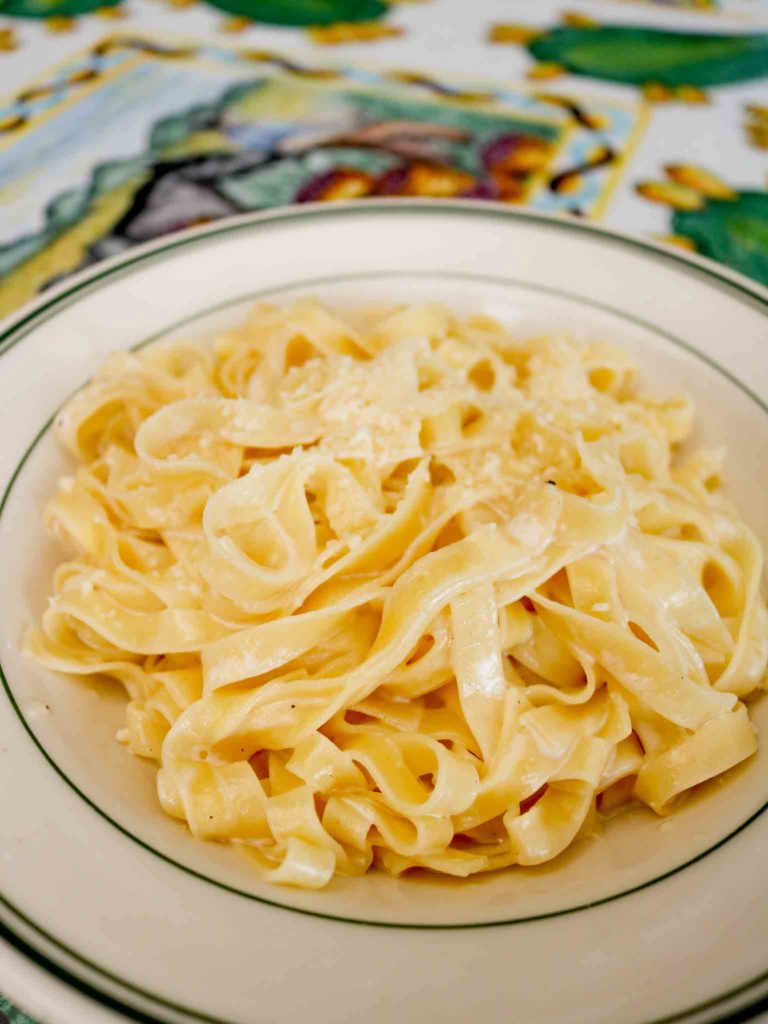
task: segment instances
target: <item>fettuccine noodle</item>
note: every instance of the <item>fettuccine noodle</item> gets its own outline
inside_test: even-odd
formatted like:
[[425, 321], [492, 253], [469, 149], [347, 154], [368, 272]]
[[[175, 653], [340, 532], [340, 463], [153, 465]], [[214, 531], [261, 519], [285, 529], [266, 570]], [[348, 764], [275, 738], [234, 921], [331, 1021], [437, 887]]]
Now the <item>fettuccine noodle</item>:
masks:
[[519, 339], [485, 315], [461, 319], [436, 305], [335, 314], [311, 300], [283, 309], [259, 304], [239, 327], [210, 343], [172, 342], [112, 356], [56, 420], [56, 435], [80, 463], [47, 507], [46, 522], [77, 554], [58, 567], [40, 629], [29, 630], [25, 647], [42, 665], [67, 673], [115, 677], [128, 693], [126, 722], [118, 737], [134, 754], [159, 761], [158, 790], [162, 807], [201, 839], [238, 843], [270, 881], [313, 888], [376, 865], [395, 875], [413, 866], [458, 876], [552, 859], [617, 807], [635, 799], [664, 814], [680, 794], [751, 756], [757, 744], [743, 699], [761, 687], [766, 669], [766, 610], [760, 592], [762, 549], [718, 490], [723, 451], [679, 452], [692, 427], [691, 402], [640, 394], [629, 357], [606, 344], [578, 345], [562, 337]]

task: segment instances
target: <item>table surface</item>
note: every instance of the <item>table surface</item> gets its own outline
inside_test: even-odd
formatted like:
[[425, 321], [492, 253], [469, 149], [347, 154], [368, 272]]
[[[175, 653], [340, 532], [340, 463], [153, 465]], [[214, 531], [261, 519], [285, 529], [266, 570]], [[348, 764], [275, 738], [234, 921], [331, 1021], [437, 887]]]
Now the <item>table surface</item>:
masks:
[[[324, 0], [328, 25], [263, 25], [258, 15], [301, 22], [306, 0], [36, 0], [5, 0], [0, 15], [0, 133], [0, 316], [14, 310], [48, 285], [104, 257], [185, 226], [284, 203], [377, 195], [474, 196], [580, 217], [699, 252], [768, 284], [768, 0], [596, 0], [564, 6], [566, 0]], [[29, 1018], [0, 997], [0, 1024], [29, 1024]], [[732, 35], [717, 48], [711, 36]]]

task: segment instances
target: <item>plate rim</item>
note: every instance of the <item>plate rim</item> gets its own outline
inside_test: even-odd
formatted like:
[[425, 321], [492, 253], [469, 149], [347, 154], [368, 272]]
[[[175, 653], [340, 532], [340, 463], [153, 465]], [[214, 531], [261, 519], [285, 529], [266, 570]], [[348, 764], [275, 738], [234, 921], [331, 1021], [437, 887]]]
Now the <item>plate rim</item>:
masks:
[[101, 260], [93, 266], [71, 275], [0, 320], [0, 353], [13, 346], [6, 345], [7, 336], [25, 325], [44, 309], [123, 268], [164, 252], [223, 234], [273, 222], [298, 218], [311, 219], [380, 211], [466, 213], [477, 216], [485, 215], [539, 223], [564, 230], [584, 233], [643, 250], [730, 287], [762, 305], [768, 303], [768, 286], [715, 260], [632, 232], [623, 231], [556, 213], [517, 208], [498, 201], [470, 199], [429, 199], [392, 197], [384, 199], [364, 199], [303, 203], [235, 215], [213, 223], [185, 229], [134, 246], [126, 252]]
[[[768, 811], [768, 800], [727, 833], [689, 859], [655, 876], [628, 888], [593, 900], [540, 914], [494, 920], [456, 923], [389, 922], [303, 908], [240, 889], [179, 861], [147, 842], [118, 821], [91, 799], [64, 771], [40, 741], [20, 707], [9, 676], [0, 657], [0, 685], [21, 725], [43, 758], [61, 779], [92, 811], [134, 843], [172, 867], [230, 894], [272, 907], [307, 916], [351, 925], [413, 931], [455, 931], [517, 926], [568, 915], [607, 904], [634, 894], [666, 880], [701, 861], [733, 839]], [[558, 287], [531, 284], [520, 279], [458, 271], [437, 272], [417, 271], [409, 274], [412, 279], [436, 277], [489, 284], [526, 287], [531, 291], [573, 300], [616, 316], [666, 339], [704, 364], [739, 390], [767, 416], [768, 403], [712, 357], [698, 350], [676, 335], [637, 315], [623, 312], [613, 306]], [[288, 285], [248, 292], [180, 319], [131, 346], [131, 350], [139, 350], [190, 322], [232, 306], [302, 288], [344, 282], [403, 277], [400, 271], [379, 272], [365, 271], [294, 280]], [[64, 404], [72, 398], [71, 394], [51, 415], [30, 442], [11, 474], [0, 498], [0, 520], [11, 497], [13, 490], [27, 463], [47, 434]], [[0, 902], [50, 941], [51, 937], [44, 928], [26, 917], [0, 891]], [[47, 308], [41, 312], [38, 324], [47, 322], [53, 314]], [[0, 360], [9, 349], [0, 347]]]
[[[459, 213], [537, 223], [567, 231], [584, 232], [601, 240], [645, 251], [652, 256], [681, 265], [685, 270], [712, 280], [734, 297], [768, 311], [768, 289], [739, 273], [700, 256], [672, 250], [669, 246], [597, 225], [576, 221], [562, 216], [515, 209], [502, 204], [468, 200], [394, 200], [388, 199], [306, 204], [246, 214], [162, 238], [134, 248], [66, 279], [0, 323], [0, 357], [9, 351], [35, 327], [47, 311], [65, 308], [86, 290], [140, 262], [210, 238], [299, 217], [338, 219], [353, 214], [369, 214], [374, 212]], [[108, 1007], [139, 1021], [159, 1024], [158, 1020], [98, 989], [48, 958], [0, 921], [0, 936], [52, 975]], [[158, 1004], [213, 1024], [227, 1024], [221, 1019], [170, 1002], [115, 977], [57, 941], [0, 896], [9, 910], [75, 960]], [[465, 929], [506, 926], [525, 923], [530, 920], [480, 922], [461, 925], [408, 925], [356, 920], [260, 900], [264, 903], [297, 912], [350, 924], [409, 929]], [[768, 979], [768, 970], [725, 993], [655, 1021], [651, 1024], [671, 1024], [683, 1021], [745, 993]], [[749, 825], [766, 808], [761, 808], [739, 827], [708, 850], [675, 869], [625, 892], [583, 905], [540, 916], [549, 917], [572, 913], [633, 893], [682, 870], [720, 846]], [[711, 1020], [731, 1024], [748, 1019], [768, 1006], [768, 995], [758, 993], [757, 1000]], [[51, 424], [49, 420], [36, 436], [11, 475], [0, 504], [1, 513], [23, 465]], [[765, 409], [765, 403], [741, 381], [730, 379]], [[172, 864], [209, 882], [214, 880], [171, 860]], [[33, 736], [31, 736], [55, 771], [60, 771]], [[246, 896], [227, 884], [214, 882], [217, 886]], [[78, 789], [79, 795], [103, 816], [102, 812]], [[718, 372], [730, 376], [725, 368], [713, 363]], [[8, 696], [17, 711], [13, 698], [9, 689]], [[109, 819], [113, 825], [125, 832], [119, 824]], [[153, 849], [154, 854], [171, 859]], [[710, 361], [698, 351], [696, 355]]]

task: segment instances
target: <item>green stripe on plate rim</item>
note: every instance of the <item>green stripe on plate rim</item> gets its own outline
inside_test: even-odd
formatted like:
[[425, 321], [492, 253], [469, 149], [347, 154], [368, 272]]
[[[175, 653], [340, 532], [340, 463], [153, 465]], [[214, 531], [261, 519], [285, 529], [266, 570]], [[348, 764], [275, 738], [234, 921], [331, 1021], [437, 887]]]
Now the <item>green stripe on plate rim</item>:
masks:
[[[592, 902], [544, 914], [508, 920], [459, 924], [405, 924], [357, 919], [302, 909], [244, 892], [193, 870], [154, 849], [106, 814], [70, 780], [48, 754], [21, 713], [1, 665], [0, 677], [15, 714], [42, 755], [64, 782], [101, 817], [141, 847], [176, 868], [232, 894], [272, 906], [341, 923], [408, 930], [457, 930], [518, 925], [583, 911], [631, 895], [671, 877], [714, 852], [760, 817], [768, 807], [768, 801], [734, 831], [694, 858], [657, 877], [629, 889]], [[230, 299], [171, 324], [133, 347], [138, 349], [194, 320], [239, 303], [305, 288], [350, 281], [408, 277], [441, 278], [523, 287], [531, 291], [567, 298], [623, 318], [670, 340], [725, 377], [767, 413], [767, 404], [719, 363], [649, 322], [583, 296], [517, 279], [464, 273], [395, 271], [383, 273], [370, 272], [307, 279]], [[554, 228], [596, 234], [616, 244], [638, 248], [654, 256], [671, 260], [688, 272], [714, 279], [725, 290], [736, 293], [736, 297], [762, 309], [768, 308], [768, 301], [757, 288], [679, 255], [632, 238], [617, 235], [600, 228], [487, 205], [440, 203], [382, 203], [361, 202], [341, 208], [320, 207], [301, 211], [302, 216], [334, 216], [385, 210], [389, 213], [446, 212], [496, 217], [500, 214]], [[205, 243], [212, 237], [241, 230], [267, 227], [296, 216], [295, 210], [251, 217], [203, 230], [124, 257], [82, 278], [10, 325], [0, 336], [0, 357], [31, 331], [107, 277], [121, 276], [137, 264], [150, 259], [161, 259], [180, 246]], [[210, 1024], [231, 1024], [146, 991], [92, 962], [45, 931], [0, 894], [0, 902], [26, 925], [67, 955], [103, 977], [157, 1005]], [[93, 987], [49, 959], [1, 924], [0, 933], [27, 955], [53, 973], [86, 994], [143, 1022], [155, 1019]], [[674, 1024], [743, 994], [768, 979], [768, 971], [719, 996], [648, 1024]], [[51, 425], [53, 416], [37, 434], [11, 477], [0, 503], [0, 516], [24, 464]], [[718, 1020], [724, 1022], [745, 1019], [741, 1010]]]
[[109, 258], [95, 268], [73, 275], [72, 281], [63, 283], [49, 299], [43, 296], [29, 304], [29, 312], [12, 315], [0, 336], [0, 354], [18, 342], [27, 332], [21, 330], [27, 325], [34, 325], [41, 313], [53, 306], [64, 308], [66, 300], [108, 277], [122, 276], [122, 272], [148, 260], [161, 259], [178, 248], [205, 243], [222, 235], [256, 228], [261, 230], [296, 219], [325, 219], [385, 212], [388, 216], [418, 214], [465, 216], [486, 219], [505, 219], [535, 224], [556, 230], [597, 236], [604, 241], [621, 247], [637, 249], [660, 260], [673, 263], [690, 275], [716, 281], [720, 287], [734, 292], [741, 301], [764, 308], [768, 307], [768, 290], [758, 283], [707, 258], [674, 251], [670, 247], [604, 228], [596, 224], [564, 219], [559, 215], [518, 210], [504, 204], [489, 201], [397, 199], [375, 200], [362, 199], [347, 202], [313, 203], [239, 216], [221, 223], [183, 231], [177, 236], [138, 246], [125, 254]]

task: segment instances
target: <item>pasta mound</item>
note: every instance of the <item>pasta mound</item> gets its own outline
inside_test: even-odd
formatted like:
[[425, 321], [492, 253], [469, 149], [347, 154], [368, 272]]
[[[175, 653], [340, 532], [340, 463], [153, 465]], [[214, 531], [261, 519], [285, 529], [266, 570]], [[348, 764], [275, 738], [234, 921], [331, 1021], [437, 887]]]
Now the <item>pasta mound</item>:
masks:
[[766, 611], [760, 592], [762, 553], [756, 540], [719, 491], [723, 451], [680, 452], [692, 426], [692, 404], [684, 398], [662, 400], [639, 393], [630, 358], [606, 344], [578, 345], [562, 337], [520, 339], [486, 316], [459, 317], [437, 305], [372, 309], [339, 315], [308, 299], [286, 309], [262, 305], [212, 343], [168, 342], [112, 356], [57, 417], [56, 434], [80, 465], [47, 506], [46, 524], [77, 553], [57, 568], [49, 607], [24, 642], [29, 653], [51, 670], [119, 679], [130, 698], [120, 739], [136, 755], [157, 760], [159, 802], [198, 838], [239, 844], [267, 880], [312, 888], [378, 866], [396, 875], [413, 866], [458, 876], [550, 860], [621, 805], [638, 800], [663, 814], [680, 794], [752, 755], [757, 743], [743, 698], [762, 686], [766, 667]]

